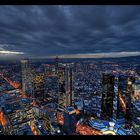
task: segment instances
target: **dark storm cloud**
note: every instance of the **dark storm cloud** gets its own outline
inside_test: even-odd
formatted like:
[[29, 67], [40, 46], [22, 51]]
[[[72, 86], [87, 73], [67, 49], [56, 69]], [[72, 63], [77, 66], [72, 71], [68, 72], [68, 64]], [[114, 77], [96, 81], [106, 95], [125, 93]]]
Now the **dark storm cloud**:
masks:
[[[14, 54], [17, 55], [32, 56], [34, 57], [65, 54], [103, 53], [118, 52], [139, 52], [140, 50], [139, 43], [140, 45], [140, 6], [0, 6], [0, 51], [5, 51], [18, 52]], [[6, 54], [0, 52], [1, 57]]]

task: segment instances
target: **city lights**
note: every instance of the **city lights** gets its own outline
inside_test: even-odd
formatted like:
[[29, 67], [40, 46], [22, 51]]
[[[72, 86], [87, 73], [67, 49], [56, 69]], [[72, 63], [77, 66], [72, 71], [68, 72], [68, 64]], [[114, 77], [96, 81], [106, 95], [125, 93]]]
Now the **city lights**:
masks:
[[[135, 88], [138, 93], [138, 81], [136, 89], [134, 85], [135, 83], [135, 76], [131, 75], [124, 73], [123, 69], [114, 72], [113, 67], [119, 67], [119, 64], [105, 63], [99, 65], [95, 64], [93, 65], [84, 63], [70, 63], [64, 65], [58, 61], [60, 59], [56, 59], [55, 65], [53, 64], [42, 64], [38, 66], [31, 68], [31, 65], [28, 60], [21, 60], [21, 70], [22, 75], [17, 74], [13, 76], [15, 69], [12, 69], [11, 74], [7, 74], [4, 68], [0, 73], [1, 87], [0, 89], [4, 89], [0, 96], [1, 107], [0, 118], [0, 124], [2, 125], [2, 129], [0, 132], [6, 134], [24, 134], [26, 129], [28, 129], [28, 133], [35, 135], [82, 135], [115, 135], [134, 134], [136, 130], [131, 129], [133, 120], [131, 116], [133, 115], [131, 111], [131, 104], [135, 102], [134, 97], [138, 94], [135, 94]], [[100, 66], [106, 69], [112, 67], [112, 72], [107, 70], [99, 70]], [[9, 86], [9, 90], [7, 92], [4, 85]], [[15, 125], [21, 125], [22, 129], [18, 129]], [[135, 114], [138, 114], [136, 108], [135, 107]], [[17, 80], [15, 78], [19, 76], [21, 77]], [[132, 102], [128, 100], [132, 97]], [[136, 107], [140, 106], [137, 102]], [[25, 126], [22, 128], [23, 122]], [[109, 121], [111, 118], [113, 121]]]

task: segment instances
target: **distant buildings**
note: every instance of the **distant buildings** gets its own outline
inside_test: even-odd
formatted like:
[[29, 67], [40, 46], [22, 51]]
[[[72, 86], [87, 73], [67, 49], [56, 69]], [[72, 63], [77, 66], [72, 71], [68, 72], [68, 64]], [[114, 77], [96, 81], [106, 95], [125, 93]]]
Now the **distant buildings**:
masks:
[[55, 74], [58, 74], [58, 60], [59, 60], [58, 56], [56, 56], [55, 63]]

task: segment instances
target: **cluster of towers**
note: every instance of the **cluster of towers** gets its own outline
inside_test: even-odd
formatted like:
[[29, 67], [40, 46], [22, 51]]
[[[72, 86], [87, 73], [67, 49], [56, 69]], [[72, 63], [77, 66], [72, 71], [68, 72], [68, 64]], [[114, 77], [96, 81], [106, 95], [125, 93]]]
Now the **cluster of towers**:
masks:
[[131, 76], [125, 75], [113, 76], [115, 75], [109, 74], [103, 74], [103, 80], [102, 85], [103, 83], [102, 100], [102, 118], [104, 118], [109, 119], [114, 118], [115, 120], [124, 119], [125, 123], [125, 126], [130, 128], [132, 124], [133, 105], [134, 85], [135, 79], [135, 78]]
[[[61, 107], [72, 106], [73, 104], [74, 97], [73, 88], [73, 69], [71, 65], [67, 64], [60, 64], [60, 66], [58, 66], [58, 58], [56, 58], [55, 65], [55, 73], [58, 78], [58, 88], [59, 88], [57, 96], [58, 96], [58, 105]], [[25, 59], [26, 60], [21, 60], [22, 76], [22, 88], [24, 92], [25, 92], [34, 98], [40, 100], [40, 101], [44, 99], [44, 91], [45, 93], [44, 85], [45, 79], [44, 81], [46, 74], [45, 76], [45, 72], [43, 73], [33, 73], [29, 65], [29, 60]], [[48, 72], [47, 70], [46, 73]], [[50, 72], [50, 69], [49, 70]]]
[[[131, 128], [132, 123], [133, 105], [132, 107], [133, 102], [134, 86], [135, 78], [131, 76], [125, 75], [120, 75], [116, 76], [112, 74], [103, 74], [102, 89], [102, 98], [101, 113], [101, 117], [104, 119], [116, 119], [114, 120], [124, 119], [125, 123], [125, 126]], [[55, 75], [57, 76], [58, 80], [58, 91], [57, 95], [58, 99], [58, 108], [65, 108], [66, 111], [65, 111], [64, 115], [66, 119], [64, 124], [67, 125], [68, 119], [67, 115], [73, 117], [75, 113], [70, 114], [72, 113], [74, 109], [75, 108], [69, 108], [74, 106], [74, 99], [73, 80], [74, 76], [73, 65], [71, 64], [64, 64], [58, 63], [58, 58], [56, 58], [55, 65]], [[42, 101], [44, 98], [44, 82], [45, 74], [41, 73], [37, 74], [33, 74], [29, 66], [29, 61], [27, 60], [23, 60], [21, 61], [22, 67], [22, 85], [23, 91], [27, 92], [30, 91], [32, 97], [38, 100]]]
[[[58, 91], [57, 95], [58, 99], [57, 106], [58, 104], [58, 108], [64, 109], [64, 128], [66, 131], [66, 133], [71, 134], [75, 132], [76, 128], [76, 113], [74, 107], [73, 108], [74, 102], [73, 81], [73, 73], [74, 75], [73, 66], [70, 64], [64, 64], [58, 63], [58, 58], [56, 58], [55, 65], [56, 66], [52, 67], [50, 65], [46, 68], [45, 69], [44, 73], [35, 73], [31, 72], [31, 70], [29, 66], [29, 61], [27, 60], [23, 60], [21, 61], [22, 69], [22, 88], [24, 92], [29, 93], [27, 92], [31, 93], [30, 96], [36, 101], [43, 101], [45, 92], [44, 87], [45, 83], [45, 76], [47, 76], [53, 73], [54, 74], [57, 76], [58, 80]], [[32, 88], [29, 88], [29, 84], [30, 86]], [[53, 68], [53, 70], [50, 69]], [[54, 70], [55, 67], [55, 72]]]

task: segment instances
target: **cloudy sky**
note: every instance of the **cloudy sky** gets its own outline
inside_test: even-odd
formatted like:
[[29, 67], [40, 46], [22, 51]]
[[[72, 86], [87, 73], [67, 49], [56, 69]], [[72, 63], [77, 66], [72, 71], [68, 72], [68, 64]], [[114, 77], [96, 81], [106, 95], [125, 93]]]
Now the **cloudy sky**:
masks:
[[51, 56], [59, 55], [62, 57], [108, 57], [112, 56], [116, 57], [140, 55], [140, 6], [58, 6], [39, 6], [0, 6], [0, 58], [2, 59], [10, 58], [33, 57], [43, 57], [43, 58]]

